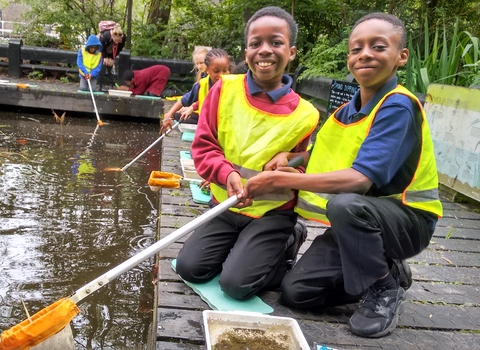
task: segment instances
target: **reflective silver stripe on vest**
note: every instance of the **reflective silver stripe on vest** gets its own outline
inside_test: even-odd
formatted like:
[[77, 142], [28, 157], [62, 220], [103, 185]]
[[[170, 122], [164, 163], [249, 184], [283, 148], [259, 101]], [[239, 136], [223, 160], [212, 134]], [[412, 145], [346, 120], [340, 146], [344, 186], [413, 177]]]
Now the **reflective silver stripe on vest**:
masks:
[[242, 178], [247, 179], [251, 178], [259, 174], [260, 172], [261, 171], [256, 171], [252, 169], [242, 167], [236, 164], [233, 164], [235, 170], [237, 170], [240, 174]]
[[[272, 201], [288, 201], [293, 200], [294, 196], [291, 190], [281, 190], [281, 192], [275, 193], [275, 192], [256, 197], [254, 199], [255, 201], [259, 200]], [[233, 164], [235, 170], [237, 170], [242, 178], [247, 179], [251, 178], [259, 174], [261, 172], [246, 168]]]
[[[434, 201], [435, 200], [439, 200], [439, 193], [437, 188], [428, 190], [411, 191], [407, 191], [405, 195], [405, 199], [407, 203], [413, 203], [417, 202], [417, 203]], [[389, 196], [385, 196], [387, 197], [391, 197], [395, 198], [400, 199], [402, 195], [400, 194], [396, 194]]]
[[336, 196], [336, 194], [319, 193], [314, 192], [316, 193], [314, 194], [316, 194], [320, 197], [328, 201], [329, 200]]
[[300, 197], [298, 198], [297, 207], [299, 207], [299, 208], [309, 212], [316, 213], [324, 215], [326, 215], [326, 210], [319, 207], [310, 203], [304, 199]]

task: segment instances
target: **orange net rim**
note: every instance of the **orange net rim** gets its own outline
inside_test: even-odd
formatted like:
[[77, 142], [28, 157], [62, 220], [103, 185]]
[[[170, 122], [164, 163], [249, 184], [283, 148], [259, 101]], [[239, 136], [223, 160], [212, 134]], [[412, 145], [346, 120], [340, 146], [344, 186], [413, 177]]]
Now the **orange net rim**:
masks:
[[153, 187], [170, 188], [180, 188], [180, 179], [182, 179], [182, 176], [172, 173], [165, 172], [159, 171], [151, 171], [150, 177], [148, 181], [148, 185]]
[[0, 350], [15, 349], [27, 349], [40, 343], [62, 330], [80, 311], [75, 303], [70, 298], [63, 298], [41, 310], [31, 317], [31, 321], [27, 319], [5, 331], [1, 334], [0, 343]]

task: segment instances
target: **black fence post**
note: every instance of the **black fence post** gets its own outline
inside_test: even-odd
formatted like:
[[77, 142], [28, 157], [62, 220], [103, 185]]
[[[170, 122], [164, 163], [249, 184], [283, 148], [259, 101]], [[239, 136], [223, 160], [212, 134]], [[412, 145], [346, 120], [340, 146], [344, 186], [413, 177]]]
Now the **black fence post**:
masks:
[[120, 52], [119, 56], [118, 69], [118, 80], [120, 85], [125, 85], [125, 83], [123, 80], [123, 75], [125, 71], [130, 69], [130, 63], [131, 65], [130, 59], [131, 57], [130, 50], [125, 50], [125, 49]]
[[22, 39], [9, 39], [8, 56], [8, 76], [15, 78], [21, 78], [21, 48], [23, 44]]
[[293, 80], [292, 86], [291, 88], [295, 91], [296, 91], [298, 82], [298, 78], [302, 72], [306, 70], [306, 67], [302, 66], [298, 66], [295, 71], [293, 77], [292, 76]]

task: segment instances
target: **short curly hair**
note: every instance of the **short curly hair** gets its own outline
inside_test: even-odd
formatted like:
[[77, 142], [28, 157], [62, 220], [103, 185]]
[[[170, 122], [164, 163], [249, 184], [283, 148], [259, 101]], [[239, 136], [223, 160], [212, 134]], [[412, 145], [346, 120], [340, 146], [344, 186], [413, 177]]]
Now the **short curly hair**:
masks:
[[352, 29], [352, 32], [359, 24], [372, 19], [376, 19], [385, 21], [389, 23], [393, 26], [394, 30], [400, 37], [400, 45], [399, 49], [403, 49], [406, 48], [407, 42], [407, 34], [405, 26], [403, 22], [397, 17], [393, 15], [381, 12], [375, 12], [366, 15], [360, 18], [355, 24]]
[[273, 6], [269, 6], [261, 9], [254, 13], [247, 23], [244, 31], [245, 41], [245, 45], [247, 42], [248, 36], [251, 24], [255, 21], [262, 17], [266, 17], [267, 16], [272, 17], [276, 17], [284, 20], [287, 22], [290, 36], [289, 45], [291, 47], [295, 46], [298, 31], [298, 27], [292, 15], [287, 12], [281, 8]]

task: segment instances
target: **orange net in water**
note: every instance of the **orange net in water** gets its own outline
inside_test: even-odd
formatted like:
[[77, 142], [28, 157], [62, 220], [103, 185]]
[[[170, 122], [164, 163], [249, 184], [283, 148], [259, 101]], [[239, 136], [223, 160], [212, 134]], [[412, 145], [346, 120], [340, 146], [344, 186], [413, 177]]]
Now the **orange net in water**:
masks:
[[64, 298], [45, 308], [38, 312], [29, 319], [23, 321], [19, 324], [5, 331], [1, 334], [0, 345], [0, 350], [15, 349], [21, 350], [25, 349], [29, 349], [47, 339], [62, 330], [70, 322], [73, 317], [79, 313], [79, 310], [75, 303], [69, 298]]
[[157, 171], [152, 171], [148, 180], [148, 184], [153, 191], [157, 191], [162, 188], [180, 188], [180, 180], [182, 176], [172, 173]]

